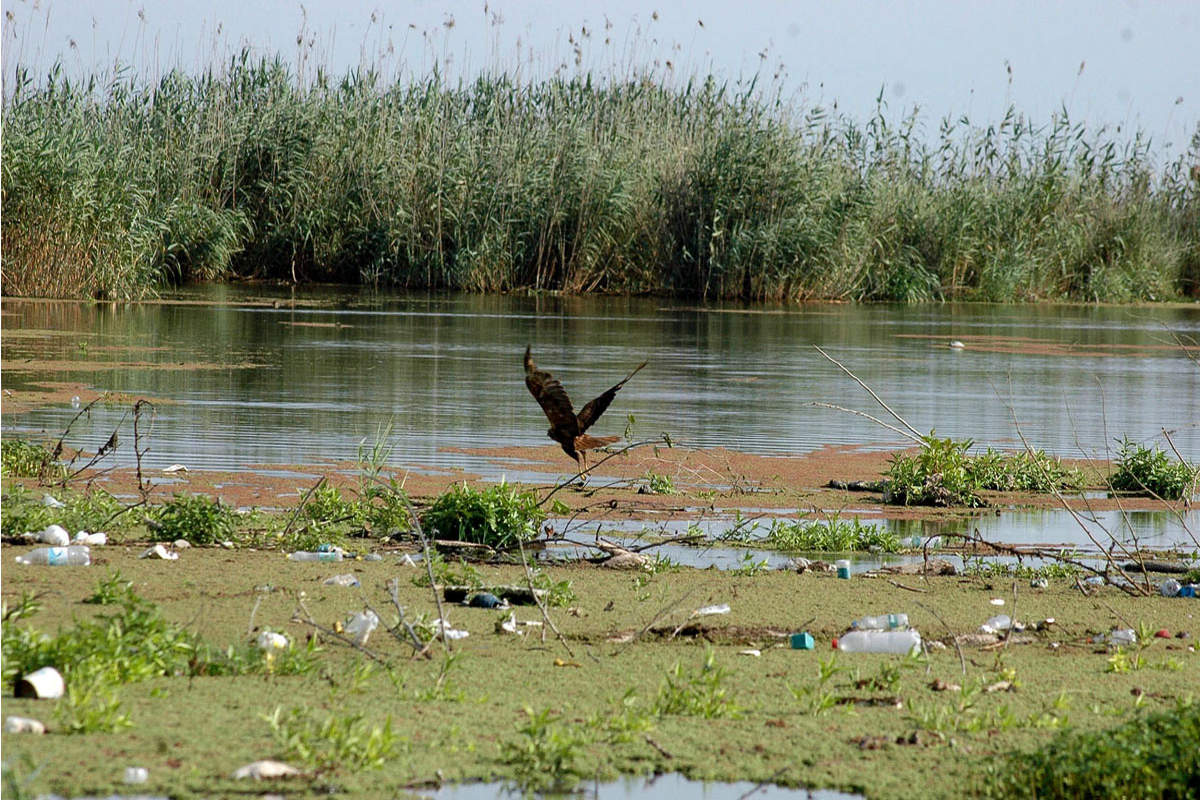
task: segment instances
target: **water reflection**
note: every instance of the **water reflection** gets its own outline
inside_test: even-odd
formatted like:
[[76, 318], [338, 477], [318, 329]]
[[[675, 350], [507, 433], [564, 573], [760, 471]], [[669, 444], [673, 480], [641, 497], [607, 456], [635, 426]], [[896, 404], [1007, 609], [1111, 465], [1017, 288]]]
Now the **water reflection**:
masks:
[[[665, 432], [688, 446], [730, 446], [753, 452], [800, 453], [829, 444], [875, 443], [895, 436], [859, 417], [811, 406], [814, 400], [873, 410], [867, 395], [811, 348], [816, 343], [852, 368], [917, 428], [994, 445], [1015, 441], [1014, 413], [1030, 442], [1065, 456], [1101, 454], [1118, 435], [1150, 441], [1165, 427], [1187, 458], [1200, 459], [1200, 369], [1172, 344], [1174, 336], [1200, 337], [1200, 307], [1116, 308], [962, 305], [696, 309], [644, 298], [409, 297], [378, 295], [306, 295], [332, 307], [253, 304], [230, 287], [208, 287], [192, 295], [211, 304], [126, 306], [4, 300], [5, 387], [19, 388], [41, 380], [81, 381], [98, 389], [162, 398], [147, 460], [151, 469], [182, 461], [193, 469], [350, 459], [391, 420], [394, 464], [463, 467], [497, 478], [501, 466], [451, 448], [545, 444], [545, 420], [524, 388], [520, 360], [525, 343], [532, 343], [538, 361], [583, 397], [647, 358], [651, 365], [626, 386], [598, 428], [600, 434], [622, 433], [629, 413], [641, 438]], [[66, 405], [5, 418], [13, 430], [60, 432], [75, 412]], [[109, 435], [125, 408], [95, 412], [80, 442], [94, 449]], [[20, 372], [20, 363], [32, 357], [54, 361], [54, 372]], [[952, 337], [969, 342], [965, 352], [945, 347]]]

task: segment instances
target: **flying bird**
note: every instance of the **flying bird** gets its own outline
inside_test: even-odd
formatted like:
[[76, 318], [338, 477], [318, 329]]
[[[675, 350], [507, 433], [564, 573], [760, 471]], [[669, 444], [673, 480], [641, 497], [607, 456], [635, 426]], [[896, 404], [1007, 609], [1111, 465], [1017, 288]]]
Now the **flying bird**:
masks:
[[561, 383], [549, 373], [538, 369], [532, 358], [528, 345], [524, 357], [525, 381], [530, 392], [542, 408], [551, 424], [547, 433], [550, 438], [559, 443], [564, 452], [573, 458], [586, 470], [585, 451], [620, 440], [617, 436], [595, 437], [586, 435], [585, 431], [591, 427], [612, 402], [616, 394], [629, 379], [645, 366], [647, 362], [638, 365], [628, 376], [588, 403], [576, 414], [569, 398]]

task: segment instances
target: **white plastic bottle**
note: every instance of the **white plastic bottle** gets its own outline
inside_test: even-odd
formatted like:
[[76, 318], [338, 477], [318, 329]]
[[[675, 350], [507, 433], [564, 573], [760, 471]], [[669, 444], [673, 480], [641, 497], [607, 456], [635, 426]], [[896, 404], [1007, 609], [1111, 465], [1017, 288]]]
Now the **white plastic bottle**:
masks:
[[307, 561], [334, 562], [343, 560], [343, 554], [339, 551], [323, 551], [319, 552], [305, 551], [299, 551], [291, 553], [288, 558], [294, 561]]
[[892, 614], [869, 616], [865, 616], [852, 622], [851, 627], [856, 630], [899, 630], [908, 628], [909, 624], [907, 613]]
[[920, 648], [921, 638], [918, 632], [912, 629], [903, 631], [856, 630], [849, 632], [838, 638], [838, 649], [847, 652], [858, 652], [908, 654]]
[[90, 552], [87, 546], [78, 545], [65, 547], [46, 547], [34, 549], [22, 555], [16, 557], [16, 562], [25, 565], [58, 565], [85, 566], [90, 564]]

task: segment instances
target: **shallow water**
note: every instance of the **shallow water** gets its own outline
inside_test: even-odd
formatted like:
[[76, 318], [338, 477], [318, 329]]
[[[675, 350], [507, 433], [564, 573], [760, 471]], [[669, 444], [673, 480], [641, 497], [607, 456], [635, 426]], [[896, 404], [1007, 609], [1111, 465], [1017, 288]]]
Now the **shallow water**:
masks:
[[[451, 448], [546, 444], [546, 421], [523, 385], [521, 354], [529, 342], [540, 365], [561, 378], [579, 407], [646, 359], [650, 364], [626, 386], [594, 432], [621, 435], [631, 413], [638, 439], [667, 433], [686, 446], [725, 446], [762, 453], [803, 453], [825, 445], [899, 443], [901, 438], [861, 417], [810, 405], [815, 400], [883, 414], [866, 393], [814, 350], [818, 344], [864, 379], [918, 430], [975, 440], [982, 445], [1015, 446], [1014, 415], [1031, 444], [1065, 456], [1102, 455], [1118, 436], [1161, 443], [1163, 427], [1186, 458], [1200, 459], [1200, 370], [1176, 344], [1182, 338], [1200, 339], [1200, 306], [1119, 308], [967, 305], [770, 307], [697, 309], [672, 301], [638, 298], [538, 298], [495, 296], [304, 295], [331, 303], [321, 308], [270, 307], [229, 286], [198, 289], [187, 296], [205, 304], [90, 304], [4, 300], [4, 387], [17, 389], [39, 379], [79, 381], [98, 389], [171, 400], [159, 406], [145, 463], [152, 469], [180, 461], [191, 468], [234, 469], [256, 464], [353, 459], [391, 421], [391, 464], [465, 467], [496, 479], [503, 467]], [[76, 412], [67, 404], [5, 417], [6, 429], [59, 434]], [[94, 450], [107, 438], [127, 408], [114, 406], [77, 423], [74, 443]], [[31, 356], [65, 362], [63, 370], [37, 375], [12, 369]], [[963, 351], [947, 347], [952, 338], [968, 343]]]
[[[839, 800], [862, 797], [862, 795], [823, 789], [814, 790], [785, 788], [769, 784], [761, 785], [748, 782], [723, 783], [694, 781], [677, 774], [666, 774], [647, 778], [637, 777], [626, 777], [614, 782], [584, 784], [577, 788], [577, 792], [563, 796], [588, 800], [622, 800], [627, 797], [642, 800], [674, 800], [685, 797], [702, 798], [706, 800], [755, 800], [762, 799], [797, 800]], [[445, 786], [429, 795], [433, 800], [489, 800], [493, 798], [522, 797], [521, 792], [508, 792], [502, 783], [475, 783]]]

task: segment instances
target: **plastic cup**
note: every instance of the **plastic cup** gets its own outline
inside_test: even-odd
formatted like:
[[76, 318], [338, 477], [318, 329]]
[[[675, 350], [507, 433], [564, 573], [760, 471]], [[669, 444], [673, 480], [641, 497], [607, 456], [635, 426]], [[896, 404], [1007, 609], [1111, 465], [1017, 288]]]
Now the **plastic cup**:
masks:
[[21, 678], [14, 687], [14, 697], [44, 699], [55, 699], [61, 697], [64, 693], [65, 687], [62, 675], [54, 667], [43, 667]]
[[850, 561], [845, 559], [835, 561], [836, 572], [839, 579], [850, 579]]

